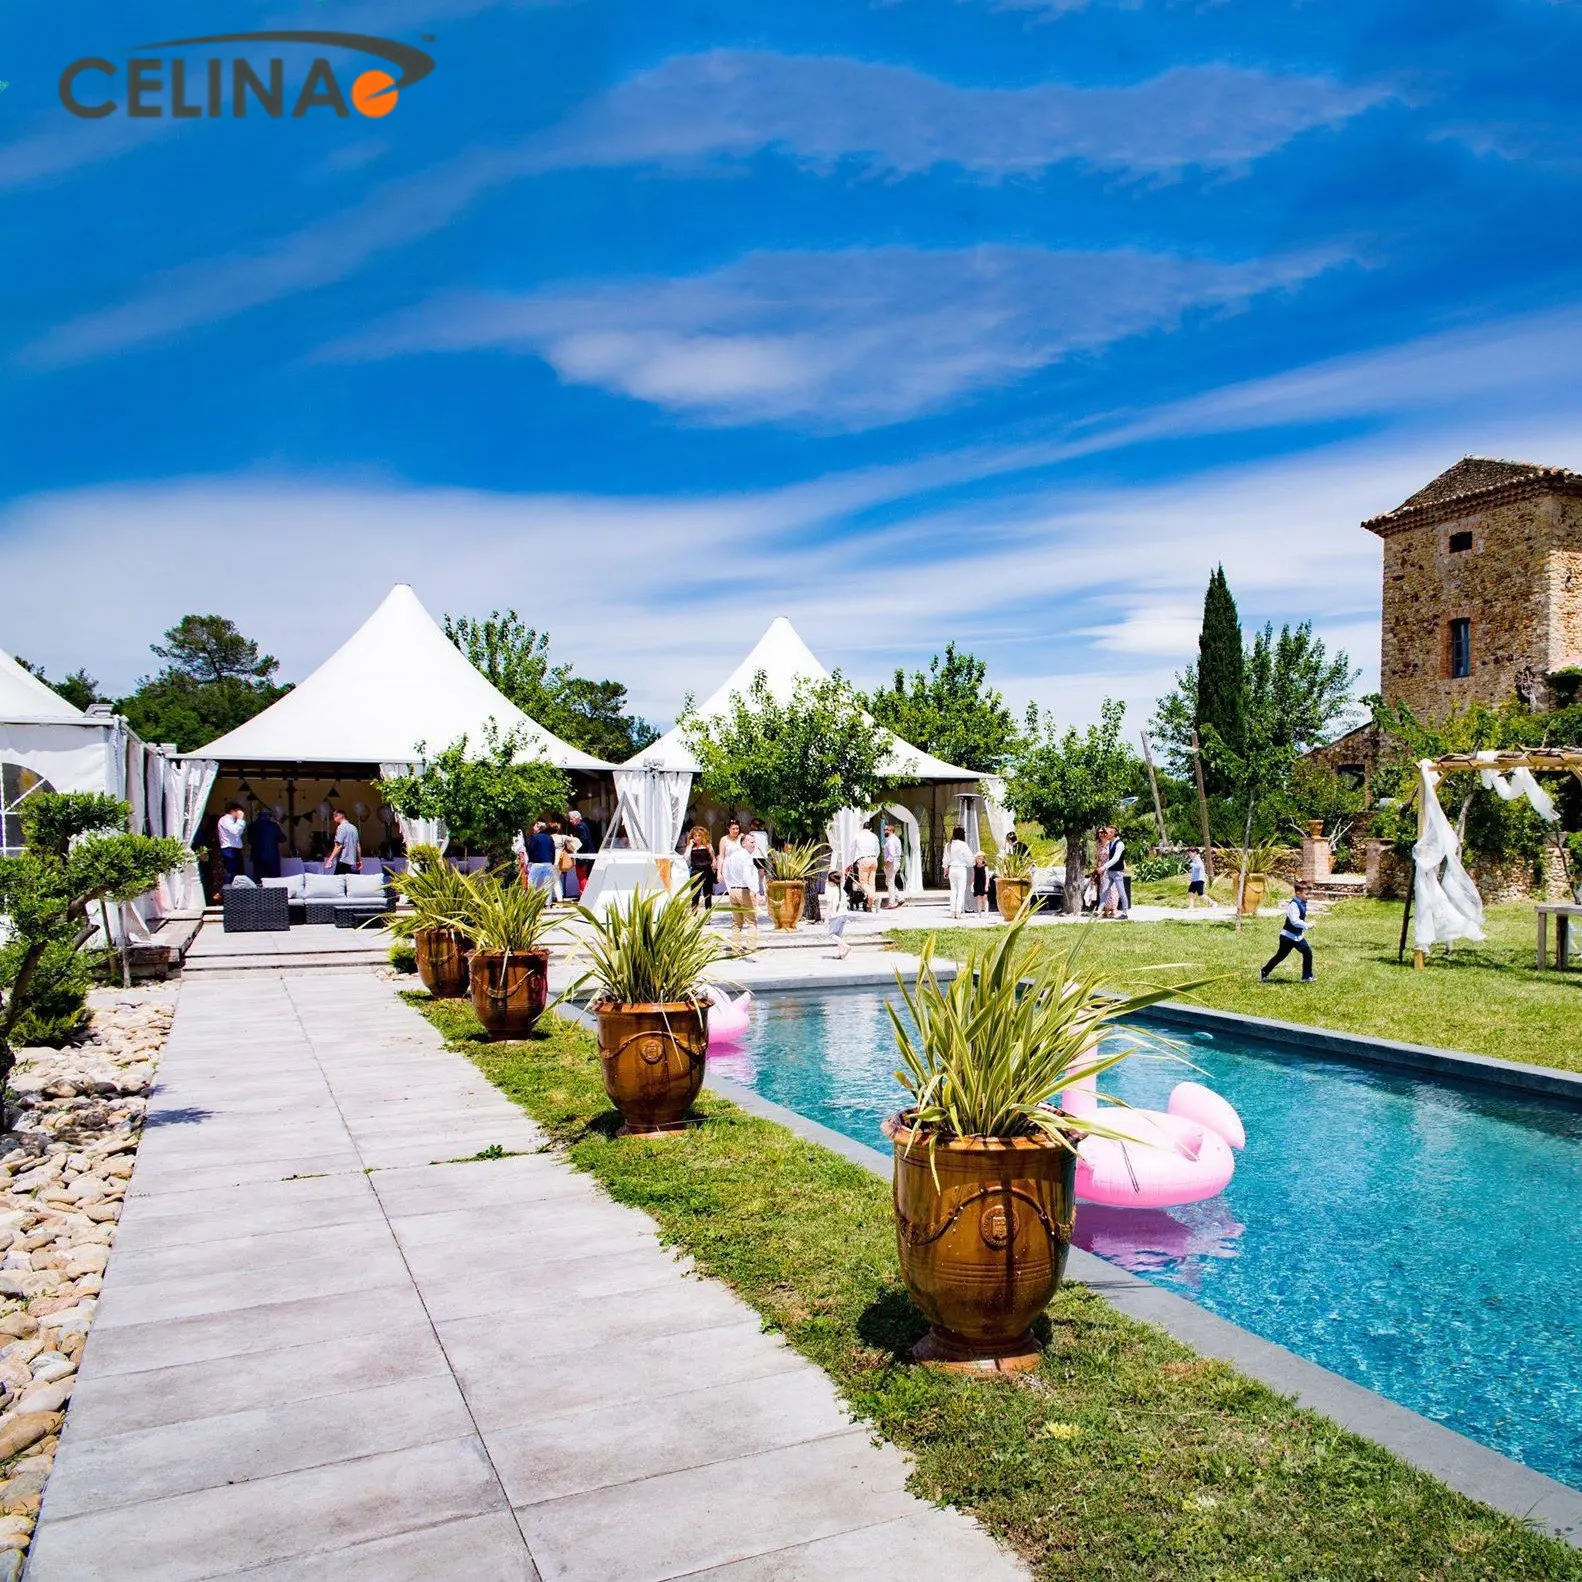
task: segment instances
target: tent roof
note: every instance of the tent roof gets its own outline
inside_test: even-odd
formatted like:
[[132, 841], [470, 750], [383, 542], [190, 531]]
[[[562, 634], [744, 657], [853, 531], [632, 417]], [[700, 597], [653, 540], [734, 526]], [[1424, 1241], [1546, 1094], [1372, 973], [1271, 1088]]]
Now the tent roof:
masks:
[[0, 649], [0, 720], [16, 721], [58, 721], [80, 723], [88, 720], [86, 714], [28, 671], [5, 651]]
[[[824, 679], [829, 674], [785, 616], [777, 616], [748, 655], [695, 711], [700, 718], [709, 719], [723, 715], [733, 694], [746, 694], [759, 670], [764, 672], [769, 690], [778, 702], [789, 700], [799, 679]], [[958, 782], [983, 780], [983, 772], [952, 765], [907, 743], [884, 727], [876, 727], [890, 747], [881, 764], [884, 772], [918, 782], [941, 781]], [[649, 767], [697, 772], [699, 767], [679, 724], [628, 761], [627, 767]]]
[[496, 689], [449, 640], [407, 584], [398, 584], [360, 628], [298, 686], [251, 720], [187, 756], [249, 764], [411, 762], [420, 744], [435, 753], [465, 734], [473, 744], [481, 742], [486, 724], [492, 719], [504, 734], [518, 729], [559, 769], [603, 771], [613, 766], [566, 743], [539, 726]]

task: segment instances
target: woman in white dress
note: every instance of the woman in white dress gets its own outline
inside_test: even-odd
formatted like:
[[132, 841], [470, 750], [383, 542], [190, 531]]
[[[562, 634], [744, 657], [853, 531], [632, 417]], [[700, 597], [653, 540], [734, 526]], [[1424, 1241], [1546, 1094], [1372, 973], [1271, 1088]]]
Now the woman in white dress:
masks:
[[950, 916], [954, 919], [962, 918], [966, 913], [970, 878], [973, 862], [973, 854], [966, 841], [964, 828], [958, 825], [953, 829], [952, 836], [944, 855], [944, 865], [948, 879], [950, 898]]

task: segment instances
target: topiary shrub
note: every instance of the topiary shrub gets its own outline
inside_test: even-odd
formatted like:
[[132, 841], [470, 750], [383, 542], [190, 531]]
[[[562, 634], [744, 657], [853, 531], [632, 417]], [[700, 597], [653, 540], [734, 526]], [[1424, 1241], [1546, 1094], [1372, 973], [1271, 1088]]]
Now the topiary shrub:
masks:
[[[12, 1042], [18, 1046], [41, 1045], [59, 1046], [75, 1038], [87, 1024], [86, 995], [90, 985], [91, 963], [86, 955], [74, 949], [68, 941], [49, 945], [35, 970], [29, 986], [28, 1001], [12, 1033]], [[0, 949], [0, 982], [10, 982], [19, 968], [25, 947], [19, 940]]]

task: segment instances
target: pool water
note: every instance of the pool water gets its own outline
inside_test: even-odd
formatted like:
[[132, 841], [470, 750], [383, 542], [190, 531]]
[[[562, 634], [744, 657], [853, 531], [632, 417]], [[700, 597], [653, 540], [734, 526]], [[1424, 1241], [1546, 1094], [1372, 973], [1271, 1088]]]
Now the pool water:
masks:
[[[1100, 1083], [1134, 1105], [1163, 1109], [1176, 1081], [1201, 1080], [1229, 1099], [1243, 1118], [1249, 1139], [1226, 1193], [1205, 1203], [1165, 1211], [1079, 1206], [1076, 1244], [1512, 1458], [1582, 1489], [1582, 1109], [1333, 1060], [1243, 1038], [1196, 1033], [1180, 1041], [1198, 1073], [1173, 1063], [1133, 1059]], [[881, 990], [776, 995], [760, 1001], [747, 1041], [710, 1064], [769, 1099], [864, 1143], [887, 1149], [879, 1123], [902, 1105], [893, 1038]]]

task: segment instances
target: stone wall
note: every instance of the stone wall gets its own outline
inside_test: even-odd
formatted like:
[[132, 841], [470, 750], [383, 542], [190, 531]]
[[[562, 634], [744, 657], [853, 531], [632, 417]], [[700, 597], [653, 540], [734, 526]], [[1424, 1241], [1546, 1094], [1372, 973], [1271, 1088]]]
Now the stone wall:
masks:
[[[1543, 854], [1540, 880], [1535, 883], [1532, 860], [1524, 857], [1485, 858], [1473, 855], [1466, 868], [1486, 906], [1516, 900], [1570, 900], [1564, 865], [1552, 848]], [[1412, 881], [1412, 864], [1389, 847], [1377, 841], [1367, 844], [1367, 895], [1382, 898], [1403, 899]]]
[[[1384, 697], [1428, 717], [1442, 717], [1451, 707], [1477, 701], [1495, 705], [1554, 670], [1582, 660], [1582, 500], [1556, 494], [1486, 507], [1455, 518], [1397, 530], [1384, 538], [1381, 680]], [[1459, 617], [1471, 622], [1471, 675], [1460, 679], [1449, 675], [1449, 622]], [[1472, 533], [1471, 548], [1452, 551], [1452, 534]]]

